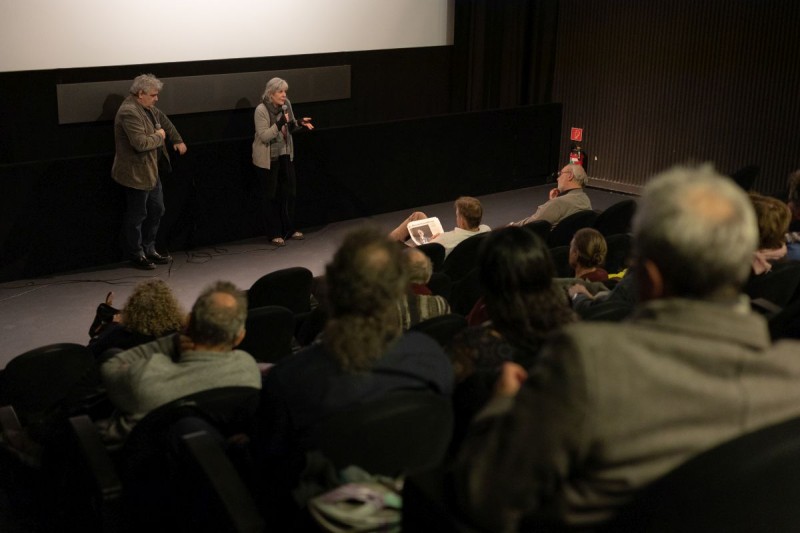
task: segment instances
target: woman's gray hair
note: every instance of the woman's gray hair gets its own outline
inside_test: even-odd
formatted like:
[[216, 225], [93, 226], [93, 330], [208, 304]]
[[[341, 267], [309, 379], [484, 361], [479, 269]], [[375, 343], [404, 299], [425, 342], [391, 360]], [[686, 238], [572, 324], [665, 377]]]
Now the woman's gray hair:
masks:
[[152, 74], [143, 74], [136, 77], [133, 81], [129, 91], [134, 95], [138, 95], [140, 91], [148, 92], [148, 93], [154, 90], [160, 92], [164, 85], [162, 81], [161, 81]]
[[269, 80], [266, 84], [265, 89], [262, 95], [262, 101], [268, 101], [270, 96], [276, 92], [284, 90], [288, 90], [288, 83], [284, 80], [280, 78], [276, 77]]
[[633, 223], [637, 255], [640, 260], [651, 260], [659, 269], [664, 279], [665, 286], [671, 295], [698, 298], [721, 296], [740, 289], [750, 272], [752, 257], [758, 243], [758, 231], [753, 207], [745, 194], [732, 180], [717, 173], [709, 163], [698, 167], [676, 167], [653, 178], [644, 189]]

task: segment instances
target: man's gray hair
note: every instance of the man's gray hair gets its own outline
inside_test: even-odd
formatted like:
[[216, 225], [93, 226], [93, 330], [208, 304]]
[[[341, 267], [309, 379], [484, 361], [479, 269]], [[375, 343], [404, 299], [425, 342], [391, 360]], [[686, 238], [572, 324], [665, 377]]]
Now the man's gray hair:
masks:
[[148, 93], [155, 90], [160, 92], [165, 84], [152, 74], [141, 74], [134, 79], [130, 88], [129, 92], [134, 95], [138, 95], [141, 90]]
[[266, 84], [265, 89], [262, 95], [262, 100], [268, 101], [271, 96], [276, 92], [284, 90], [288, 90], [288, 83], [284, 80], [280, 78], [276, 77], [269, 80]]
[[[197, 344], [202, 344], [214, 346], [223, 345], [232, 345], [237, 336], [244, 328], [247, 315], [247, 300], [245, 294], [232, 283], [224, 281], [218, 281], [204, 290], [197, 299], [192, 309], [187, 334]], [[221, 305], [217, 297], [220, 293], [232, 296], [235, 302], [234, 306], [226, 305]]]
[[574, 181], [583, 188], [587, 185], [588, 181], [588, 176], [585, 170], [582, 165], [574, 164], [570, 164], [569, 166], [573, 176]]
[[730, 179], [716, 173], [710, 163], [697, 167], [676, 167], [653, 178], [645, 188], [637, 209], [633, 224], [636, 252], [640, 260], [651, 260], [659, 269], [664, 279], [665, 287], [670, 295], [694, 298], [712, 298], [739, 290], [749, 275], [758, 240], [758, 231], [753, 207], [744, 192]]

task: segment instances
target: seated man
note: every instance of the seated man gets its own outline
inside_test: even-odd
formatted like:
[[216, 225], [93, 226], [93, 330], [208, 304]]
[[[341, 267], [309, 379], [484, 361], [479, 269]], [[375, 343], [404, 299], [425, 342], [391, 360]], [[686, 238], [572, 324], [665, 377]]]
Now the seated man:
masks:
[[253, 444], [255, 453], [265, 462], [283, 456], [293, 457], [315, 447], [314, 431], [327, 415], [382, 396], [398, 389], [430, 390], [442, 394], [451, 394], [454, 380], [451, 364], [439, 346], [430, 336], [414, 332], [402, 334], [397, 312], [397, 302], [408, 291], [409, 280], [399, 247], [384, 235], [371, 227], [350, 232], [326, 269], [328, 319], [320, 341], [278, 362], [267, 374], [262, 392], [261, 411], [258, 416], [258, 432]]
[[179, 339], [179, 335], [167, 336], [116, 354], [102, 364], [101, 372], [109, 397], [120, 412], [112, 419], [106, 430], [108, 440], [123, 440], [136, 423], [151, 411], [174, 400], [202, 391], [223, 387], [235, 386], [261, 388], [261, 376], [256, 361], [246, 352], [234, 349], [244, 337], [247, 308], [245, 295], [229, 282], [217, 282], [205, 290], [198, 298], [191, 311], [185, 339]]
[[406, 262], [410, 279], [410, 286], [405, 296], [398, 301], [399, 318], [403, 329], [407, 330], [411, 326], [427, 319], [451, 313], [450, 306], [444, 297], [432, 294], [427, 285], [431, 278], [433, 271], [432, 262], [426, 254], [415, 248], [408, 248], [403, 251], [403, 258]]
[[[432, 236], [428, 242], [440, 244], [445, 248], [445, 257], [462, 241], [474, 235], [490, 231], [490, 227], [481, 223], [483, 212], [482, 206], [478, 198], [462, 196], [455, 201], [456, 221], [456, 226], [453, 230]], [[403, 242], [410, 238], [407, 227], [410, 222], [429, 218], [424, 212], [414, 212], [389, 234], [392, 239]]]
[[548, 222], [554, 227], [562, 220], [575, 212], [592, 209], [591, 202], [584, 189], [588, 181], [588, 177], [583, 167], [575, 164], [568, 164], [559, 172], [557, 180], [557, 187], [550, 191], [548, 201], [538, 207], [537, 211], [529, 217], [510, 224], [520, 226], [538, 220], [543, 220]]
[[800, 344], [792, 341], [771, 342], [765, 319], [751, 312], [740, 290], [747, 277], [758, 237], [753, 207], [737, 185], [707, 167], [674, 169], [652, 180], [646, 187], [633, 224], [638, 268], [636, 273], [640, 305], [634, 317], [623, 323], [581, 322], [562, 328], [542, 350], [540, 360], [528, 373], [513, 363], [505, 363], [490, 404], [479, 414], [462, 449], [455, 471], [460, 508], [475, 521], [490, 530], [512, 531], [522, 517], [590, 529], [608, 520], [640, 489], [701, 452], [743, 434], [800, 415]]

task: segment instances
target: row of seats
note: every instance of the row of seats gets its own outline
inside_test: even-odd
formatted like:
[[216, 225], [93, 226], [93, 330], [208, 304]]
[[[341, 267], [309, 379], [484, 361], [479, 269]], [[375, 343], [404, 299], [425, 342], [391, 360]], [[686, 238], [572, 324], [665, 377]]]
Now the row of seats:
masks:
[[[47, 530], [63, 522], [58, 531], [107, 532], [148, 531], [248, 531], [282, 530], [286, 525], [263, 511], [275, 503], [264, 501], [263, 480], [254, 479], [253, 459], [242, 439], [230, 438], [252, 423], [259, 399], [259, 391], [243, 387], [228, 387], [196, 393], [156, 409], [140, 421], [120, 448], [106, 448], [92, 419], [86, 414], [72, 415], [52, 444], [47, 463], [47, 483], [52, 489], [41, 524]], [[394, 477], [431, 468], [442, 462], [452, 438], [453, 416], [450, 398], [429, 392], [402, 390], [332, 415], [318, 428], [319, 449], [313, 452], [338, 470], [353, 464], [372, 474]], [[12, 406], [2, 406], [0, 413], [4, 442], [24, 432]], [[220, 418], [219, 413], [229, 412], [233, 406], [243, 419]], [[301, 523], [311, 518], [306, 514], [300, 514]], [[292, 530], [305, 529], [293, 522]]]

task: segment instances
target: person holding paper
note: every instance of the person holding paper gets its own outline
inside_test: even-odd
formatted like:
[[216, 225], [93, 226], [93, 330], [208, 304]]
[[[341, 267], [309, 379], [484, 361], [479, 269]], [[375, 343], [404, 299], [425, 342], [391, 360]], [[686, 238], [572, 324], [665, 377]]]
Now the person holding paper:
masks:
[[[455, 202], [456, 226], [453, 230], [434, 235], [427, 242], [441, 244], [445, 249], [445, 257], [462, 241], [477, 234], [492, 231], [489, 226], [481, 223], [483, 211], [480, 201], [475, 197], [461, 196]], [[428, 218], [425, 213], [417, 211], [413, 213], [396, 228], [389, 233], [390, 237], [401, 242], [406, 242], [410, 237], [407, 225], [411, 222]]]

